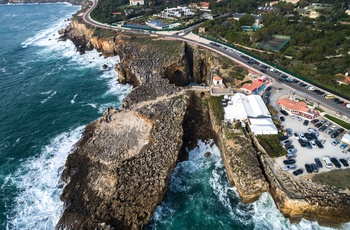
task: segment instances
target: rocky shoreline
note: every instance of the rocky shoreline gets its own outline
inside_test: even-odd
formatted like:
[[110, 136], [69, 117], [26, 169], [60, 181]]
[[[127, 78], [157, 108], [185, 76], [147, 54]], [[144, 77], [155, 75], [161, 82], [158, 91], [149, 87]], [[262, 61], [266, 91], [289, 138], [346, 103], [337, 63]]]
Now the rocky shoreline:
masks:
[[121, 62], [114, 67], [118, 73], [120, 82], [133, 84], [135, 87], [123, 101], [122, 110], [109, 109], [102, 118], [88, 125], [75, 151], [68, 157], [65, 170], [62, 177], [67, 184], [61, 197], [65, 205], [63, 214], [56, 229], [141, 229], [148, 223], [156, 207], [165, 196], [170, 176], [178, 161], [186, 159], [186, 149], [198, 139], [213, 138], [221, 150], [228, 177], [231, 183], [236, 186], [243, 201], [247, 203], [255, 201], [264, 192], [269, 191], [282, 213], [293, 221], [298, 221], [302, 218], [315, 220], [326, 224], [343, 223], [350, 220], [350, 194], [309, 182], [297, 183], [281, 169], [274, 166], [273, 159], [263, 155], [257, 150], [249, 136], [242, 133], [232, 139], [228, 139], [222, 125], [217, 123], [208, 103], [206, 90], [199, 92], [186, 89], [187, 84], [191, 81], [208, 84], [210, 80], [210, 67], [220, 65], [215, 53], [202, 48], [177, 41], [118, 33], [111, 36], [97, 37], [93, 29], [73, 20], [70, 27], [60, 32], [62, 40], [71, 39], [82, 54], [87, 50], [95, 48], [107, 56], [116, 54], [120, 56]]

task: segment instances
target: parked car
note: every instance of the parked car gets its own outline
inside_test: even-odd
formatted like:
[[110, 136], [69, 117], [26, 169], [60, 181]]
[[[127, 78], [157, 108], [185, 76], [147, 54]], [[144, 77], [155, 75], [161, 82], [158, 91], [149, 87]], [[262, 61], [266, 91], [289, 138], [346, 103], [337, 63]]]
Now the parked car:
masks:
[[310, 141], [306, 141], [306, 145], [307, 149], [313, 149], [312, 145], [311, 145]]
[[319, 122], [319, 120], [318, 119], [314, 119], [310, 122], [313, 124], [315, 124]]
[[303, 133], [299, 133], [299, 138], [301, 139], [305, 139], [305, 137]]
[[288, 116], [288, 112], [284, 110], [281, 109], [280, 111], [283, 115]]
[[284, 166], [284, 170], [289, 171], [287, 170], [292, 170], [296, 169], [296, 165], [294, 164], [290, 164], [292, 165], [288, 165]]
[[292, 172], [294, 173], [291, 173], [295, 176], [297, 176], [303, 173], [303, 170], [302, 169], [298, 169]]
[[289, 150], [294, 148], [294, 145], [290, 144], [288, 144], [284, 146], [286, 150]]
[[303, 125], [306, 126], [310, 123], [309, 122], [308, 120], [304, 120]]
[[323, 168], [323, 166], [321, 160], [319, 158], [315, 158], [314, 160], [318, 168]]
[[340, 158], [339, 160], [343, 165], [345, 167], [349, 167], [349, 163], [343, 158]]
[[290, 149], [287, 151], [289, 155], [289, 153], [294, 154], [295, 154], [295, 156], [297, 155], [295, 153], [297, 152], [297, 149], [295, 148], [291, 149]]
[[319, 128], [324, 124], [320, 122], [315, 125], [316, 128]]
[[270, 91], [272, 89], [271, 86], [268, 86], [266, 89], [266, 91]]
[[332, 132], [331, 138], [336, 138], [339, 134], [343, 132], [345, 130], [342, 128], [337, 129], [333, 134]]
[[310, 141], [311, 146], [314, 148], [318, 147], [317, 146], [315, 143], [315, 141]]
[[314, 133], [317, 135], [319, 135], [319, 131], [317, 129], [313, 128], [312, 129], [311, 127], [307, 129], [309, 132]]
[[312, 132], [313, 133], [310, 133], [311, 136], [313, 140], [317, 140], [318, 138], [316, 134]]
[[282, 136], [278, 139], [281, 141], [287, 140], [289, 137], [287, 136]]
[[317, 148], [323, 149], [324, 147], [322, 143], [320, 142], [322, 141], [316, 140], [315, 139], [315, 144], [319, 147]]
[[294, 139], [299, 139], [299, 137], [298, 133], [294, 132], [293, 135]]
[[329, 129], [328, 129], [324, 132], [329, 135], [335, 130]]
[[313, 170], [310, 164], [305, 164], [305, 168], [307, 172], [308, 173], [312, 173], [313, 171]]
[[288, 160], [284, 160], [283, 163], [285, 165], [295, 164], [296, 162], [296, 160], [292, 159], [286, 159]]
[[311, 163], [313, 164], [310, 164], [312, 168], [313, 172], [318, 173], [319, 171], [317, 165], [315, 163]]
[[286, 131], [288, 136], [292, 136], [292, 129], [291, 128], [287, 128]]
[[334, 157], [333, 157], [330, 159], [333, 164], [334, 164], [336, 168], [341, 168], [341, 165], [338, 160]]
[[323, 126], [319, 128], [319, 131], [322, 132], [327, 129], [327, 126]]
[[330, 157], [326, 156], [322, 158], [324, 159], [323, 160], [325, 164], [325, 166], [326, 168], [331, 169], [333, 168], [332, 161], [331, 163]]
[[337, 140], [332, 141], [331, 145], [332, 144], [334, 146], [338, 145], [340, 142], [340, 141], [336, 139]]
[[310, 141], [311, 139], [312, 141], [313, 137], [310, 133], [305, 132], [307, 133], [304, 133], [305, 138]]
[[341, 149], [345, 149], [348, 145], [345, 143], [341, 144], [340, 147]]
[[287, 145], [292, 143], [292, 141], [290, 140], [286, 140], [282, 142], [282, 145]]
[[285, 118], [282, 116], [280, 116], [280, 120], [283, 121], [285, 121]]
[[301, 146], [302, 148], [303, 146], [303, 148], [307, 146], [306, 141], [302, 139], [300, 139], [298, 140]]

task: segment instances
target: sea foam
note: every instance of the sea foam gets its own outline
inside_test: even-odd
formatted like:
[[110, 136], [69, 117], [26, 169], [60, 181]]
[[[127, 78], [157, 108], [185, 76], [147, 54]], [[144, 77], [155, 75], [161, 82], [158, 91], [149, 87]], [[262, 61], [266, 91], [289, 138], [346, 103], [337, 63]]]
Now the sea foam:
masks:
[[54, 229], [62, 210], [62, 203], [58, 196], [62, 193], [63, 187], [63, 183], [60, 178], [67, 156], [72, 150], [74, 145], [79, 139], [84, 127], [82, 126], [61, 134], [52, 139], [50, 143], [42, 149], [38, 156], [32, 158], [24, 162], [15, 173], [8, 175], [2, 188], [10, 186], [16, 186], [18, 193], [13, 204], [14, 208], [7, 216], [7, 229]]

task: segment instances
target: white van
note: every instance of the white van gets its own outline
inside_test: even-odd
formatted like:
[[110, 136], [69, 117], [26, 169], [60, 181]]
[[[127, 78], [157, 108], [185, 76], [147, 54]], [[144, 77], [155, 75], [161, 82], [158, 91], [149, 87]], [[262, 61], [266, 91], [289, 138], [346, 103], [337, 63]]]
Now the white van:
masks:
[[322, 158], [324, 159], [323, 160], [325, 164], [325, 167], [329, 169], [332, 169], [333, 166], [331, 161], [330, 158], [331, 157], [326, 156]]

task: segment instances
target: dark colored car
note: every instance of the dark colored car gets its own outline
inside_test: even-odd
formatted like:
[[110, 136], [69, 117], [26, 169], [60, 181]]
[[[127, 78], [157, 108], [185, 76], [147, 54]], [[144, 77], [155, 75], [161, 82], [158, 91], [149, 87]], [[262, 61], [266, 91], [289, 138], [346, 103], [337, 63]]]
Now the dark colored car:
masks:
[[303, 125], [306, 126], [310, 123], [309, 122], [308, 120], [304, 120]]
[[339, 101], [335, 103], [339, 104], [343, 104], [345, 102], [343, 101]]
[[318, 168], [323, 168], [323, 166], [321, 160], [319, 158], [315, 158], [314, 160]]
[[313, 136], [309, 133], [304, 133], [305, 138], [310, 141], [311, 140], [313, 139]]
[[315, 140], [315, 144], [317, 145], [319, 149], [323, 149], [324, 147], [322, 143], [318, 140]]
[[280, 118], [281, 121], [285, 121], [285, 119], [282, 115]]
[[310, 164], [305, 164], [305, 168], [307, 172], [308, 173], [312, 173], [313, 171], [313, 170]]
[[283, 115], [288, 116], [288, 115], [287, 111], [281, 109], [280, 111]]
[[319, 172], [317, 165], [315, 163], [311, 163], [313, 164], [310, 164], [312, 168], [313, 172], [315, 172], [315, 173]]
[[349, 167], [349, 165], [347, 161], [348, 160], [346, 160], [343, 158], [339, 159], [339, 160], [343, 165], [345, 167]]
[[335, 98], [331, 100], [334, 102], [337, 102], [341, 99]]
[[306, 147], [309, 149], [313, 149], [312, 145], [311, 145], [310, 141], [306, 141]]
[[343, 132], [345, 130], [342, 128], [337, 129], [334, 133], [331, 134], [331, 138], [336, 138], [339, 134]]
[[310, 122], [313, 124], [315, 124], [319, 122], [319, 120], [318, 119], [314, 119]]
[[295, 147], [291, 144], [288, 144], [284, 146], [286, 150], [292, 149]]
[[316, 124], [315, 127], [319, 128], [324, 124], [320, 122]]
[[296, 176], [297, 176], [303, 173], [303, 170], [302, 169], [298, 169], [294, 171], [293, 170], [293, 175]]
[[283, 78], [279, 78], [278, 81], [283, 82], [286, 80]]
[[269, 86], [266, 88], [266, 92], [267, 90], [268, 92], [272, 89], [271, 86]]
[[319, 131], [322, 132], [327, 129], [327, 126], [323, 126], [319, 128]]
[[288, 160], [284, 160], [283, 163], [285, 165], [295, 164], [296, 162], [296, 160], [292, 159], [286, 159]]
[[303, 146], [303, 148], [307, 146], [306, 141], [302, 139], [300, 139], [298, 140], [301, 146], [302, 148]]
[[286, 140], [282, 142], [282, 145], [288, 145], [292, 143], [292, 141], [290, 140]]
[[288, 136], [282, 136], [278, 139], [281, 141], [287, 140], [288, 138]]
[[312, 132], [313, 133], [310, 133], [311, 136], [313, 140], [317, 140], [318, 139], [316, 134]]
[[341, 164], [339, 162], [336, 158], [332, 157], [331, 160], [331, 161], [335, 166], [337, 168], [341, 168]]

